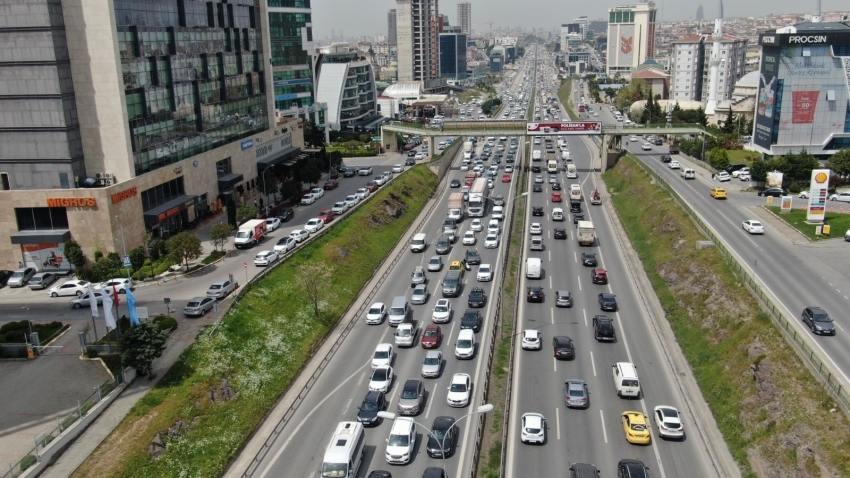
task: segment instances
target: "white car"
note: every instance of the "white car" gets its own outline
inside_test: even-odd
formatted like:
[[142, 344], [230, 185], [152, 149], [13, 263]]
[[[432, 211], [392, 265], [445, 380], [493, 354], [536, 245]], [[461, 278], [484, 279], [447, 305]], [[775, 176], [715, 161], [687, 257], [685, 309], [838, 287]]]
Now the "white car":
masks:
[[383, 175], [381, 176], [375, 176], [373, 179], [374, 182], [380, 186], [384, 185], [386, 181], [386, 179]]
[[654, 408], [653, 416], [658, 430], [659, 436], [663, 438], [681, 438], [685, 436], [680, 414], [677, 409], [671, 406], [659, 405]]
[[350, 208], [351, 208], [355, 206], [359, 203], [360, 199], [357, 195], [348, 195], [345, 199], [344, 201], [346, 205]]
[[273, 217], [271, 218], [267, 218], [266, 221], [267, 232], [272, 232], [278, 228], [281, 224], [281, 220], [277, 217]]
[[465, 162], [461, 164], [460, 171], [468, 171], [469, 169], [469, 163]]
[[366, 315], [366, 323], [370, 325], [377, 325], [382, 323], [387, 314], [385, 303], [377, 302], [372, 304]]
[[299, 243], [308, 238], [310, 233], [308, 231], [299, 229], [300, 230], [295, 230], [291, 232], [289, 237], [293, 238], [294, 239]]
[[521, 443], [543, 443], [545, 436], [545, 419], [543, 415], [536, 413], [527, 413], [522, 415], [521, 420]]
[[392, 169], [392, 172], [396, 173], [400, 173], [403, 172], [403, 168], [402, 164], [395, 164]]
[[724, 171], [720, 171], [715, 176], [717, 180], [721, 182], [730, 181], [731, 177], [728, 172]]
[[448, 405], [452, 407], [463, 407], [468, 406], [472, 389], [472, 384], [470, 376], [465, 373], [458, 373], [453, 375], [448, 389], [447, 400]]
[[505, 168], [505, 173], [511, 173], [514, 171], [514, 167], [511, 165], [506, 165]]
[[652, 145], [651, 144], [647, 142], [648, 143], [643, 143], [641, 147], [642, 150], [650, 150], [652, 149]]
[[542, 347], [542, 338], [541, 334], [538, 330], [530, 329], [525, 329], [522, 334], [521, 347], [525, 350], [540, 350]]
[[374, 370], [380, 367], [386, 367], [391, 366], [393, 360], [394, 348], [392, 344], [388, 343], [381, 343], [376, 348], [372, 358], [371, 367]]
[[494, 183], [492, 179], [488, 179], [487, 184], [488, 189], [493, 189], [494, 187]]
[[675, 160], [673, 160], [668, 163], [668, 167], [671, 169], [680, 169], [680, 165], [679, 161]]
[[544, 182], [543, 177], [542, 175], [536, 175], [534, 181], [536, 183], [540, 183], [542, 184]]
[[420, 153], [416, 153], [414, 157], [415, 160], [421, 160], [426, 158], [427, 157], [426, 153], [422, 152], [418, 152]]
[[416, 337], [418, 334], [418, 330], [413, 323], [403, 323], [398, 325], [394, 334], [395, 344], [400, 347], [404, 346], [407, 347], [412, 347], [415, 343]]
[[743, 222], [742, 226], [744, 230], [751, 234], [764, 234], [764, 226], [760, 221], [756, 220], [747, 220]]
[[749, 174], [751, 173], [750, 168], [745, 167], [738, 170], [732, 172], [731, 175], [733, 178], [738, 177], [741, 175]]
[[393, 369], [389, 366], [381, 366], [374, 369], [369, 383], [369, 391], [379, 391], [387, 393], [391, 387], [393, 380]]
[[60, 285], [56, 285], [48, 290], [51, 297], [68, 296], [74, 296], [81, 297], [87, 293], [89, 282], [80, 280], [69, 280]]
[[436, 304], [433, 310], [432, 317], [432, 321], [435, 323], [448, 323], [451, 319], [453, 312], [450, 301], [447, 299], [439, 299]]
[[635, 142], [639, 141], [638, 140], [637, 136], [633, 135], [631, 137], [630, 135], [629, 141]]
[[111, 294], [114, 289], [117, 293], [122, 294], [126, 293], [126, 288], [132, 288], [132, 283], [131, 279], [127, 278], [114, 278], [107, 281], [97, 285], [92, 289], [96, 292], [101, 291], [105, 289]]
[[295, 248], [298, 242], [295, 238], [287, 236], [278, 240], [273, 249], [273, 250], [279, 254], [285, 253]]
[[808, 199], [812, 194], [812, 192], [810, 191], [801, 191], [798, 196], [799, 198]]
[[332, 212], [337, 215], [340, 215], [346, 212], [349, 208], [348, 204], [345, 201], [335, 202], [332, 208]]
[[470, 225], [470, 229], [473, 231], [477, 232], [481, 232], [483, 229], [483, 224], [481, 219], [477, 218], [476, 218], [474, 219], [473, 219]]
[[318, 199], [324, 196], [324, 189], [322, 188], [314, 188], [309, 192], [316, 198], [314, 199]]
[[365, 199], [370, 193], [369, 189], [365, 188], [358, 188], [355, 193], [356, 196], [361, 200]]
[[467, 231], [464, 235], [462, 240], [462, 244], [465, 245], [475, 245], [476, 243], [476, 237], [474, 232], [472, 231]]
[[254, 262], [255, 266], [268, 266], [270, 265], [279, 259], [279, 257], [277, 253], [273, 251], [260, 251], [255, 257]]
[[533, 235], [541, 235], [542, 233], [542, 227], [540, 223], [531, 223], [530, 228], [530, 234]]
[[504, 216], [504, 210], [503, 206], [494, 206], [492, 210], [491, 217], [492, 219], [503, 220]]
[[831, 201], [850, 202], [850, 191], [845, 191], [840, 193], [829, 196], [829, 200]]
[[500, 231], [500, 226], [499, 221], [495, 219], [491, 219], [488, 224], [487, 231], [488, 234], [498, 234]]
[[316, 200], [317, 199], [312, 193], [308, 193], [302, 197], [301, 201], [300, 201], [302, 205], [308, 205], [313, 204]]
[[499, 238], [497, 234], [493, 234], [491, 233], [486, 235], [484, 243], [485, 249], [496, 248], [498, 247], [499, 243]]
[[482, 282], [492, 281], [492, 269], [490, 264], [480, 264], [477, 273], [477, 281]]
[[315, 219], [311, 219], [305, 224], [304, 229], [310, 233], [314, 233], [322, 229], [324, 225], [324, 221], [318, 218], [313, 218]]

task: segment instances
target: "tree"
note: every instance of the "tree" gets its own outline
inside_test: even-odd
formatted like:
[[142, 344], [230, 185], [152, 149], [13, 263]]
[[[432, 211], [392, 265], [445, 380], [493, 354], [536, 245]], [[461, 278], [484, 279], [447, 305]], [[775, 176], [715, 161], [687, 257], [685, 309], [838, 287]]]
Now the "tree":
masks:
[[330, 285], [330, 280], [332, 275], [333, 269], [316, 262], [307, 262], [298, 267], [298, 271], [296, 275], [295, 281], [313, 309], [315, 319], [319, 321], [321, 312], [326, 303], [326, 299], [334, 294]]
[[308, 162], [300, 171], [300, 175], [296, 174], [297, 177], [300, 176], [301, 181], [313, 185], [317, 184], [320, 180], [322, 175], [322, 171], [316, 164], [312, 162]]
[[86, 265], [87, 259], [80, 246], [75, 240], [69, 240], [64, 244], [63, 253], [66, 258], [75, 268], [80, 269]]
[[324, 133], [322, 129], [318, 128], [316, 124], [313, 121], [307, 120], [303, 123], [304, 139], [306, 145], [317, 146], [322, 146], [324, 143]]
[[260, 175], [259, 185], [263, 195], [267, 196], [273, 194], [277, 191], [279, 187], [279, 183], [278, 178], [273, 174], [268, 173]]
[[256, 218], [258, 214], [258, 210], [255, 206], [246, 204], [239, 207], [236, 212], [236, 218], [237, 224], [241, 224], [248, 220]]
[[751, 168], [751, 177], [754, 182], [763, 183], [767, 180], [767, 175], [773, 168], [769, 161], [753, 161]]
[[223, 251], [231, 235], [235, 229], [233, 226], [227, 223], [220, 223], [212, 226], [210, 230], [210, 238], [215, 250], [219, 248]]
[[832, 155], [827, 163], [829, 168], [834, 172], [840, 175], [845, 176], [850, 175], [850, 149], [844, 149]]
[[728, 135], [735, 133], [736, 127], [735, 120], [734, 122], [733, 114], [730, 107], [730, 109], [727, 113], [727, 118], [723, 121], [723, 125], [721, 128], [721, 133]]
[[165, 348], [165, 343], [167, 339], [166, 331], [151, 322], [144, 322], [121, 334], [121, 362], [124, 367], [133, 367], [139, 376], [147, 376], [151, 371], [153, 361], [161, 356]]
[[203, 250], [199, 239], [193, 234], [189, 232], [183, 232], [169, 238], [166, 242], [166, 247], [171, 258], [176, 262], [183, 263], [188, 271], [188, 265], [189, 261], [197, 259], [202, 254]]
[[284, 180], [280, 185], [280, 194], [284, 200], [289, 200], [291, 204], [297, 204], [299, 199], [302, 188], [301, 183], [295, 180]]
[[98, 259], [93, 264], [90, 272], [92, 281], [95, 282], [106, 280], [113, 276], [118, 275], [118, 272], [121, 270], [122, 262], [119, 255], [111, 252], [108, 256], [100, 255]]
[[146, 257], [145, 249], [141, 246], [133, 249], [129, 252], [130, 261], [133, 266], [133, 270], [136, 271], [140, 270], [144, 265]]
[[729, 161], [728, 154], [725, 149], [716, 148], [709, 151], [709, 161], [712, 166], [717, 170], [721, 170], [725, 168], [729, 165]]

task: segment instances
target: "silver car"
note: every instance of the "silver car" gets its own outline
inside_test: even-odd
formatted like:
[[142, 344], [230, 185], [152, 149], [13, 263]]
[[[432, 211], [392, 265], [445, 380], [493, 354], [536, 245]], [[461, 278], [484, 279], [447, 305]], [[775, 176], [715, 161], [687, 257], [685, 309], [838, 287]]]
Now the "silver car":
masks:
[[209, 311], [213, 309], [215, 303], [215, 299], [208, 297], [196, 297], [191, 299], [184, 308], [183, 312], [185, 316], [203, 316]]
[[212, 283], [206, 293], [206, 296], [211, 298], [218, 299], [222, 299], [226, 297], [235, 290], [235, 284], [229, 280], [225, 279], [227, 280], [222, 280]]
[[438, 378], [440, 375], [442, 367], [442, 352], [438, 350], [431, 350], [426, 352], [425, 358], [422, 365], [421, 375], [426, 378]]
[[408, 379], [405, 383], [400, 393], [397, 408], [399, 415], [415, 415], [419, 414], [423, 407], [424, 401], [424, 386], [422, 381], [418, 379]]
[[36, 274], [36, 269], [29, 267], [16, 270], [9, 278], [7, 284], [11, 288], [22, 287], [27, 284], [30, 279]]
[[[90, 294], [86, 293], [80, 297], [74, 299], [68, 302], [72, 308], [77, 309], [84, 307], [90, 307]], [[94, 292], [94, 296], [98, 306], [102, 305], [102, 292]]]
[[432, 256], [429, 260], [427, 270], [433, 272], [437, 272], [441, 270], [443, 266], [442, 259], [438, 256]]
[[412, 293], [411, 299], [411, 303], [415, 305], [419, 305], [423, 304], [427, 301], [429, 297], [429, 293], [425, 284], [417, 284]]

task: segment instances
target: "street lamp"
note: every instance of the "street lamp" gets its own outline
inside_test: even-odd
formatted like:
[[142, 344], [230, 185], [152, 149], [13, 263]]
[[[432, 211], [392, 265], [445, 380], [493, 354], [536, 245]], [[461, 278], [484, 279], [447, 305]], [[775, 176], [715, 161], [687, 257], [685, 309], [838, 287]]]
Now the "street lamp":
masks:
[[266, 186], [265, 174], [270, 170], [270, 168], [266, 168], [262, 171], [261, 176], [263, 184], [263, 192], [265, 196], [265, 200], [264, 207], [267, 216], [268, 212], [269, 200], [268, 190]]
[[[494, 405], [490, 404], [483, 404], [474, 411], [467, 414], [461, 417], [455, 422], [453, 426], [457, 426], [463, 419], [476, 414], [487, 413], [494, 409]], [[448, 475], [447, 467], [445, 461], [445, 436], [440, 440], [441, 448], [441, 456], [443, 464], [443, 469], [446, 473]], [[379, 411], [377, 414], [378, 417], [386, 419], [393, 420], [398, 416], [394, 413], [385, 411]], [[428, 427], [416, 422], [411, 417], [410, 421], [416, 425], [426, 430], [431, 437], [435, 438], [435, 440], [439, 440]]]
[[[123, 229], [123, 224], [120, 218], [117, 214], [115, 217], [118, 221], [121, 233], [122, 246], [123, 252], [123, 256], [122, 260], [128, 257], [126, 249], [125, 239]], [[125, 268], [127, 274], [127, 278], [131, 280], [130, 272], [130, 268]]]

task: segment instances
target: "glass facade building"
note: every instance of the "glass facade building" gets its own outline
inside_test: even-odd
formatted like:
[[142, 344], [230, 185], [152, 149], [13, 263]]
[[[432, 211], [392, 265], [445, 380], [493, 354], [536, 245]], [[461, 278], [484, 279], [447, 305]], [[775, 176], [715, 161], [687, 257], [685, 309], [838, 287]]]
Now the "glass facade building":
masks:
[[441, 33], [439, 37], [440, 59], [440, 71], [443, 78], [460, 80], [466, 78], [467, 63], [466, 58], [466, 34], [462, 33]]

